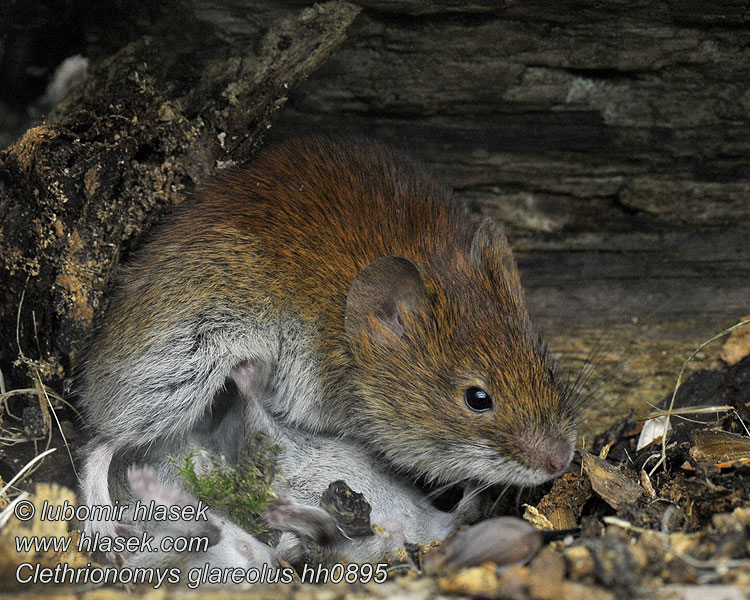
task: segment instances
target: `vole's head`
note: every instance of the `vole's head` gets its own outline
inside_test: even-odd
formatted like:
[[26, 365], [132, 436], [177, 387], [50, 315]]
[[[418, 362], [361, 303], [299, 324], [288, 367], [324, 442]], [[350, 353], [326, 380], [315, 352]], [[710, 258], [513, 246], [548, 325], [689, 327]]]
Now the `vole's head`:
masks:
[[359, 271], [348, 292], [345, 328], [355, 363], [354, 380], [361, 404], [357, 409], [362, 418], [363, 434], [394, 463], [438, 481], [455, 482], [469, 479], [488, 483], [538, 484], [561, 473], [571, 461], [576, 435], [577, 408], [556, 380], [555, 368], [528, 319], [518, 274], [507, 240], [491, 220], [484, 221], [472, 235], [466, 248], [459, 248], [426, 266], [400, 256], [382, 257]]

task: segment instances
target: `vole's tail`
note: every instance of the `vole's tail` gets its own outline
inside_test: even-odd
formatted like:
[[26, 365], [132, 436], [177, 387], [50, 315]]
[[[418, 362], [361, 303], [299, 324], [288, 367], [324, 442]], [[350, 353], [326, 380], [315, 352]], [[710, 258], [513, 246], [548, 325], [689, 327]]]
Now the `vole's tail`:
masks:
[[85, 505], [95, 514], [99, 511], [98, 507], [102, 507], [100, 514], [101, 518], [94, 519], [90, 518], [81, 524], [85, 533], [92, 534], [96, 532], [103, 536], [116, 536], [115, 529], [118, 522], [114, 519], [105, 518], [108, 512], [107, 508], [113, 507], [109, 491], [108, 477], [110, 464], [114, 453], [114, 448], [106, 442], [91, 442], [87, 450], [83, 466], [81, 481], [81, 505]]

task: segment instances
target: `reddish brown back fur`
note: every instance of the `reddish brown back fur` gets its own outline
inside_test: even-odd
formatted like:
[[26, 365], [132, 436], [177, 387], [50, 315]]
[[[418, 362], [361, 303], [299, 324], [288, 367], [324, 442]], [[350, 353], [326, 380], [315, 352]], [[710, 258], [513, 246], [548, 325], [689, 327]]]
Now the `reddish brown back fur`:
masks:
[[[342, 396], [354, 383], [359, 401], [349, 406], [342, 397], [327, 400], [359, 415], [351, 421], [365, 423], [375, 446], [400, 463], [398, 452], [409, 452], [414, 463], [415, 443], [421, 439], [427, 451], [459, 452], [473, 444], [483, 445], [532, 469], [540, 469], [548, 451], [546, 439], [571, 439], [575, 415], [562, 403], [542, 346], [528, 321], [517, 272], [506, 240], [498, 233], [477, 234], [477, 228], [443, 190], [410, 161], [372, 142], [353, 140], [334, 142], [314, 138], [293, 141], [263, 153], [252, 165], [227, 172], [205, 188], [195, 200], [178, 209], [150, 246], [151, 265], [142, 275], [152, 283], [142, 288], [145, 295], [141, 316], [128, 320], [146, 327], [156, 319], [178, 319], [207, 302], [218, 310], [234, 311], [237, 302], [262, 306], [269, 312], [295, 314], [318, 336], [323, 375], [332, 396]], [[344, 331], [347, 291], [359, 271], [373, 260], [390, 254], [409, 258], [420, 268], [430, 305], [423, 311], [405, 316], [407, 336], [384, 347], [363, 333], [351, 347]], [[475, 385], [487, 388], [496, 400], [492, 415], [473, 414], [463, 403], [463, 389]], [[159, 314], [154, 305], [181, 307], [172, 314]], [[187, 252], [193, 260], [180, 260]], [[374, 318], [370, 329], [380, 326]]]

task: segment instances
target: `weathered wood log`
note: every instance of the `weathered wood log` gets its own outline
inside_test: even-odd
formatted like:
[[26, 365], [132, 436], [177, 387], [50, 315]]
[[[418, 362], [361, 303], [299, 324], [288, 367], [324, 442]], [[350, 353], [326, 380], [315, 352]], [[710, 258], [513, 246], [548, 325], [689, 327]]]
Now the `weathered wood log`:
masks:
[[[698, 4], [591, 2], [586, 4], [522, 2], [497, 4], [493, 10], [459, 18], [443, 11], [460, 9], [458, 3], [438, 2], [431, 15], [413, 19], [369, 10], [356, 22], [348, 39], [317, 74], [296, 91], [276, 130], [283, 134], [311, 123], [318, 127], [349, 125], [413, 147], [474, 211], [495, 215], [505, 222], [517, 252], [533, 310], [540, 318], [598, 322], [644, 317], [660, 305], [665, 316], [740, 315], [750, 299], [750, 250], [745, 239], [750, 226], [750, 107], [747, 15], [741, 3]], [[361, 2], [382, 11], [427, 12], [425, 3], [383, 1]], [[466, 12], [488, 8], [487, 3], [462, 3]]]

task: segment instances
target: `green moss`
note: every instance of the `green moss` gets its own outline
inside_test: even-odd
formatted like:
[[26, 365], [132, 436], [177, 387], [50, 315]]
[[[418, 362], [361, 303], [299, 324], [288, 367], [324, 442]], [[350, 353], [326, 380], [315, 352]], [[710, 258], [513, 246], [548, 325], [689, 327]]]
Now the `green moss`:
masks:
[[179, 473], [192, 493], [198, 498], [211, 506], [222, 510], [244, 529], [255, 534], [266, 533], [267, 529], [261, 515], [263, 511], [275, 497], [271, 489], [271, 485], [276, 473], [276, 459], [280, 448], [272, 443], [267, 435], [258, 432], [249, 443], [246, 451], [234, 467], [220, 466], [204, 473], [196, 474], [194, 467], [194, 455], [186, 455], [182, 462], [177, 462]]

